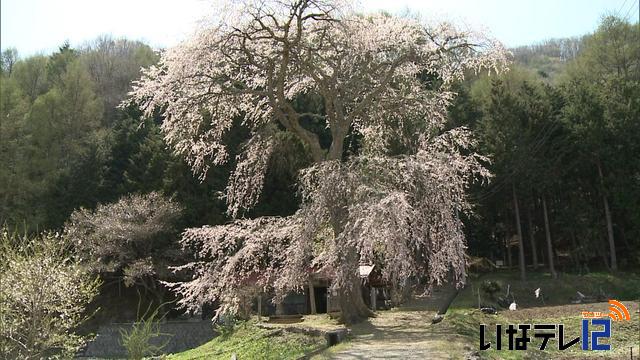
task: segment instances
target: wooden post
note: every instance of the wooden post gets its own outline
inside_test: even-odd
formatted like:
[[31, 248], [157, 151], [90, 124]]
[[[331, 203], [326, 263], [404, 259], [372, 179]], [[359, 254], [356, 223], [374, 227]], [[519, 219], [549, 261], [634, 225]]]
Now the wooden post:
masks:
[[310, 313], [312, 314], [316, 314], [317, 312], [315, 298], [315, 292], [314, 288], [313, 283], [310, 279], [309, 281], [309, 291], [310, 309]]
[[375, 287], [371, 286], [371, 302], [370, 300], [371, 306], [371, 310], [373, 311], [377, 310], [377, 306], [376, 302], [377, 298], [377, 291]]
[[328, 285], [326, 293], [327, 301], [326, 300], [327, 313], [329, 313], [331, 312], [330, 295], [330, 288]]
[[262, 310], [262, 305], [261, 307], [262, 301], [262, 296], [260, 295], [259, 294], [257, 299], [258, 303], [257, 306], [258, 318], [258, 322], [261, 322]]
[[276, 303], [276, 315], [284, 315], [284, 311], [283, 304], [284, 298], [283, 300]]

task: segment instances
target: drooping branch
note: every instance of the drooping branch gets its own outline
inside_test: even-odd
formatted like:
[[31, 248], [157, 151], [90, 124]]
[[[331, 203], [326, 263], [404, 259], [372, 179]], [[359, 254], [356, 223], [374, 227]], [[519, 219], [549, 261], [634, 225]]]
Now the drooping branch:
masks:
[[[334, 272], [334, 288], [342, 294], [355, 294], [353, 301], [363, 303], [353, 287], [358, 282], [357, 269], [360, 262], [377, 262], [386, 278], [401, 287], [412, 276], [426, 277], [434, 284], [444, 280], [452, 272], [459, 283], [464, 281], [464, 236], [459, 214], [471, 211], [465, 189], [471, 180], [488, 175], [482, 164], [485, 159], [474, 153], [468, 132], [458, 128], [439, 136], [447, 120], [447, 108], [455, 96], [449, 87], [468, 71], [504, 68], [507, 54], [501, 45], [479, 33], [461, 31], [448, 24], [428, 26], [417, 20], [380, 14], [362, 15], [346, 11], [339, 1], [303, 0], [269, 2], [249, 0], [235, 4], [235, 11], [222, 22], [163, 54], [160, 66], [147, 70], [130, 96], [148, 115], [161, 108], [165, 117], [162, 127], [167, 142], [198, 172], [205, 175], [208, 167], [228, 161], [223, 137], [237, 118], [252, 132], [226, 190], [231, 215], [235, 216], [257, 203], [274, 144], [264, 129], [278, 129], [298, 139], [314, 162], [298, 176], [303, 201], [298, 212], [291, 217], [243, 220], [222, 226], [188, 230], [183, 236], [182, 245], [199, 249], [197, 262], [187, 265], [194, 273], [193, 281], [174, 285], [186, 306], [219, 298], [227, 309], [237, 307], [243, 290], [253, 287], [275, 291], [278, 297], [304, 283], [311, 268]], [[319, 134], [303, 126], [302, 118], [323, 120], [332, 136], [329, 149], [321, 147]], [[296, 107], [296, 98], [317, 97], [323, 103], [318, 110]], [[360, 142], [358, 152], [344, 157], [344, 140], [352, 134]], [[361, 314], [345, 314], [349, 320]], [[358, 311], [357, 306], [344, 311]]]

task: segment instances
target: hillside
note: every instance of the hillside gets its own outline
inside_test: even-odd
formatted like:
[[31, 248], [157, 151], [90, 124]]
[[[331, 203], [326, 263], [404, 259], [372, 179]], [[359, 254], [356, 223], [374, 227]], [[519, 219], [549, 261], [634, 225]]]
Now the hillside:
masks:
[[513, 55], [514, 62], [518, 63], [524, 67], [529, 69], [543, 78], [552, 81], [563, 71], [567, 63], [577, 58], [585, 44], [586, 35], [581, 37], [564, 38], [547, 40], [532, 45], [522, 46], [510, 49]]

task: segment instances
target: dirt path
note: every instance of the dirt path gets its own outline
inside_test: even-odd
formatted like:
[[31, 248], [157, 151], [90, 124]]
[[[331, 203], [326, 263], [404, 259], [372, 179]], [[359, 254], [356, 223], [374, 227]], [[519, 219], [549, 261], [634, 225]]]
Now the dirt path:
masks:
[[449, 289], [442, 289], [432, 297], [424, 299], [418, 299], [400, 309], [392, 311], [379, 312], [377, 317], [352, 328], [352, 340], [337, 350], [327, 354], [325, 358], [342, 360], [351, 359], [461, 359], [469, 357], [472, 349], [465, 343], [463, 338], [447, 325], [446, 321], [436, 324], [430, 323], [442, 298], [446, 296]]
[[[446, 320], [437, 324], [430, 324], [435, 311], [437, 300], [417, 302], [406, 307], [393, 311], [379, 312], [378, 317], [352, 327], [353, 340], [325, 353], [324, 359], [351, 360], [356, 359], [477, 359], [476, 343], [469, 343], [469, 339], [457, 334], [450, 322]], [[528, 308], [512, 312], [506, 311], [502, 313], [502, 319], [507, 322], [519, 322], [530, 323], [535, 319], [549, 323], [564, 323], [568, 328], [567, 333], [571, 336], [579, 336], [579, 324], [581, 311], [599, 311], [607, 314], [609, 303], [575, 304]], [[634, 355], [640, 352], [638, 345], [640, 322], [638, 318], [638, 302], [624, 301], [632, 317], [631, 321], [621, 321], [612, 323], [612, 351], [607, 353], [607, 358], [628, 359], [632, 346]], [[582, 358], [584, 355], [578, 347], [566, 353], [532, 351], [527, 353], [527, 358], [543, 359], [553, 357], [567, 359]]]
[[400, 311], [381, 312], [378, 317], [352, 328], [353, 339], [347, 344], [345, 348], [333, 354], [328, 358], [335, 359], [462, 359], [470, 349], [466, 348], [462, 338], [455, 334], [445, 323], [431, 324], [431, 319], [435, 312], [429, 311]]

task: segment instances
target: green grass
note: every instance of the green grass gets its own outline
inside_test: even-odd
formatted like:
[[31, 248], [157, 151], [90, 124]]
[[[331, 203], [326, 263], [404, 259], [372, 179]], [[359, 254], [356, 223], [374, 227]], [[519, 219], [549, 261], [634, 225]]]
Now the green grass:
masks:
[[253, 323], [247, 322], [236, 326], [233, 332], [225, 336], [220, 336], [197, 348], [168, 356], [167, 358], [175, 360], [200, 359], [220, 359], [229, 360], [234, 353], [240, 359], [296, 359], [322, 346], [326, 342], [323, 338], [277, 330], [269, 330], [256, 327]]

